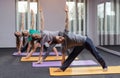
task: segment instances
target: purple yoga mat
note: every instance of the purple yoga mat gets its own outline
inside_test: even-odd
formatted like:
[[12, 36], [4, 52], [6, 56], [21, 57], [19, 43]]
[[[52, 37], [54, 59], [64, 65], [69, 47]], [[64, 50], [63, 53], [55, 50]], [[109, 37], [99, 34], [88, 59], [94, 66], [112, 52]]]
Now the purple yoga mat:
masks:
[[[26, 56], [27, 54], [28, 53], [24, 52], [19, 55], [16, 53], [18, 52], [14, 52], [13, 55], [15, 56]], [[31, 55], [39, 55], [39, 52], [35, 52]], [[55, 53], [54, 52], [50, 52], [49, 55], [55, 55]], [[62, 55], [61, 52], [58, 52], [59, 55]], [[45, 52], [43, 52], [43, 55], [45, 55]]]
[[[61, 61], [52, 61], [50, 62], [44, 62], [41, 64], [36, 64], [34, 61], [32, 64], [33, 67], [44, 67], [57, 66], [61, 66]], [[97, 65], [97, 63], [92, 60], [80, 60], [78, 61], [73, 61], [71, 64], [71, 66], [75, 66], [86, 65]]]

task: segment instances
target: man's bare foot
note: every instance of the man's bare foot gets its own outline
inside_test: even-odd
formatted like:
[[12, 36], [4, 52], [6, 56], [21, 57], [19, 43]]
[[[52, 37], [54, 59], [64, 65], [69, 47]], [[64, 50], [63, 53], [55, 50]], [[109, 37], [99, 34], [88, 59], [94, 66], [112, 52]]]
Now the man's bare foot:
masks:
[[63, 72], [63, 69], [62, 71], [59, 67], [58, 69], [53, 72]]
[[107, 67], [102, 69], [104, 70], [103, 71], [105, 72], [109, 69]]

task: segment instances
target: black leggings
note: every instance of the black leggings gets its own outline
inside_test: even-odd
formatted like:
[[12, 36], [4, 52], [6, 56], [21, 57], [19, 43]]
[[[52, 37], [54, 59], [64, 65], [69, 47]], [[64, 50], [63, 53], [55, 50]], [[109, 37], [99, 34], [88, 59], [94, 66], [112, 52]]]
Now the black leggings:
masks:
[[53, 48], [53, 46], [54, 48], [56, 44], [50, 44], [50, 46], [48, 47], [46, 52], [44, 56], [43, 55], [43, 60], [45, 60], [49, 54], [50, 52]]
[[28, 44], [28, 42], [21, 50], [21, 52], [25, 52], [27, 50]]
[[76, 57], [81, 53], [84, 48], [85, 48], [89, 51], [91, 52], [91, 53], [101, 65], [103, 69], [104, 68], [107, 67], [104, 60], [103, 59], [99, 53], [99, 52], [94, 45], [91, 39], [89, 38], [87, 38], [84, 44], [82, 45], [84, 46], [75, 46], [73, 50], [66, 60], [65, 61], [60, 68], [61, 70], [65, 71], [67, 67], [68, 69], [69, 66]]

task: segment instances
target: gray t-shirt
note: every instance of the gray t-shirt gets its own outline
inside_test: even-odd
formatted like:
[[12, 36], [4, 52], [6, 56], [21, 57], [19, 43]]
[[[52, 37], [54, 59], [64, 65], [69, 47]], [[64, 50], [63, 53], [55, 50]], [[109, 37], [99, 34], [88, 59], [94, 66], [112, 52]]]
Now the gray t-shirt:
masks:
[[63, 32], [63, 36], [65, 37], [65, 40], [63, 44], [62, 43], [62, 48], [64, 51], [75, 46], [82, 46], [85, 42], [87, 37], [85, 36], [83, 36], [79, 34], [75, 34], [67, 32]]
[[59, 31], [49, 31], [45, 30], [43, 31], [42, 32], [42, 37], [43, 37], [41, 41], [41, 45], [44, 45], [46, 43], [44, 42], [53, 41], [53, 39], [56, 35], [57, 37], [59, 33]]

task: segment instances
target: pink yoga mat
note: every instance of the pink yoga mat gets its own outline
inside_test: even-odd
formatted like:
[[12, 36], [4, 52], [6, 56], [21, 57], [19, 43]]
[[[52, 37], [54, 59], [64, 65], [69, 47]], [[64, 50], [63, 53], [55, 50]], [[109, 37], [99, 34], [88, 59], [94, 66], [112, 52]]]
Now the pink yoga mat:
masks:
[[[61, 61], [50, 61], [48, 62], [44, 62], [41, 64], [36, 64], [34, 61], [32, 64], [33, 67], [44, 67], [57, 66], [61, 66]], [[79, 60], [77, 61], [73, 61], [71, 64], [71, 66], [75, 66], [86, 65], [97, 65], [97, 63], [92, 60]]]

